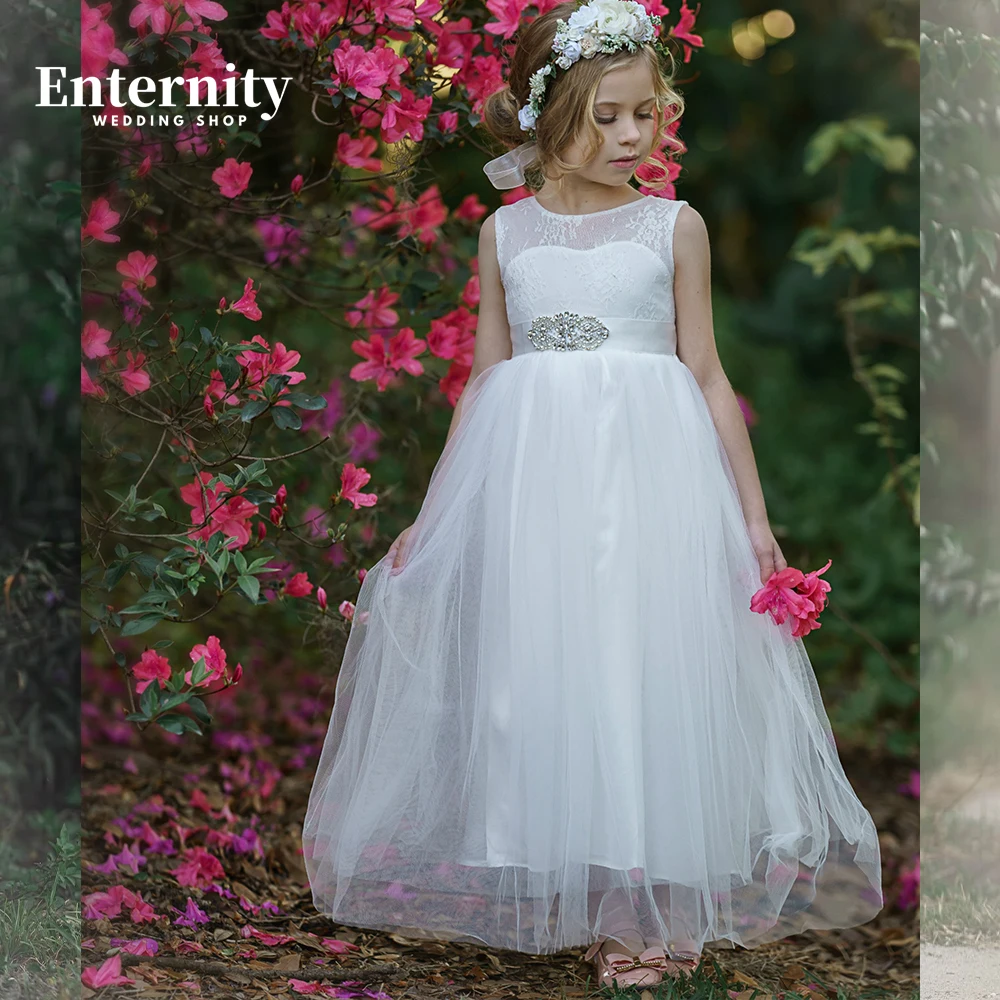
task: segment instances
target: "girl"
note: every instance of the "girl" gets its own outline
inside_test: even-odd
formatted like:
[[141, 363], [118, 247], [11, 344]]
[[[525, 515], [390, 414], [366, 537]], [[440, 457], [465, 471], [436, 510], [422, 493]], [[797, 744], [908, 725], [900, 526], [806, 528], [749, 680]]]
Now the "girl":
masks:
[[534, 194], [499, 209], [483, 222], [479, 247], [481, 297], [473, 367], [417, 518], [363, 580], [338, 681], [333, 714], [304, 821], [304, 852], [315, 905], [339, 923], [544, 954], [590, 943], [600, 983], [650, 985], [696, 964], [705, 943], [749, 947], [811, 928], [844, 927], [868, 921], [883, 905], [876, 828], [844, 774], [803, 641], [749, 608], [752, 594], [785, 561], [770, 529], [744, 418], [716, 354], [710, 305], [709, 248], [704, 221], [686, 202], [639, 194], [628, 182], [682, 112], [682, 101], [661, 70], [657, 20], [632, 0], [561, 4], [521, 28], [508, 86], [486, 102], [484, 125], [513, 150], [485, 168], [498, 188], [523, 184], [525, 166], [544, 181]]

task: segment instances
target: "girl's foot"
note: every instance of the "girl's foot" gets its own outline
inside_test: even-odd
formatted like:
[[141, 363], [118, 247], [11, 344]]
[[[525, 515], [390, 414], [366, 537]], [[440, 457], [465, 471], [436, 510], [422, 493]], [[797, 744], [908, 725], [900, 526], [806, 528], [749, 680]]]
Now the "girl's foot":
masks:
[[626, 934], [623, 942], [613, 938], [600, 938], [590, 947], [585, 955], [585, 960], [595, 960], [597, 985], [620, 988], [653, 986], [662, 981], [662, 974], [658, 967], [658, 959], [656, 950], [645, 949], [641, 936]]
[[[650, 955], [655, 957], [657, 968], [663, 976], [675, 979], [680, 978], [681, 972], [691, 977], [700, 964], [700, 953], [693, 950], [685, 950], [673, 949], [674, 958], [670, 957], [662, 941], [654, 940], [645, 943], [647, 951]], [[689, 946], [693, 946], [694, 942], [686, 942]]]

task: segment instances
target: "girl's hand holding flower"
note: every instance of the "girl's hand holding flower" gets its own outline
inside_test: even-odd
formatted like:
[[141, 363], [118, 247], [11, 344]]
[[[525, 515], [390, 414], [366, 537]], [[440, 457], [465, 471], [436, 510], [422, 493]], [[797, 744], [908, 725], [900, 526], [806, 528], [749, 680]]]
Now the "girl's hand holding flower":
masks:
[[786, 567], [771, 574], [763, 587], [752, 596], [750, 607], [752, 611], [760, 613], [770, 612], [776, 623], [781, 625], [790, 615], [794, 621], [792, 635], [800, 638], [820, 627], [818, 617], [826, 602], [826, 595], [831, 589], [831, 585], [819, 577], [831, 566], [832, 560], [828, 560], [822, 568], [806, 574], [794, 567]]
[[760, 566], [761, 583], [765, 585], [773, 573], [783, 570], [787, 567], [787, 563], [774, 536], [768, 523], [765, 521], [748, 524], [748, 530], [749, 536]]

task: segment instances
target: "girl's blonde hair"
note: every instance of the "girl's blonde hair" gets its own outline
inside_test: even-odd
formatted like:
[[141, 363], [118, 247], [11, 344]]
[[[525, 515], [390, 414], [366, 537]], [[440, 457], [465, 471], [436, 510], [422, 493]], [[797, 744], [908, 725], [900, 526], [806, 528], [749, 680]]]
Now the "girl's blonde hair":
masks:
[[[606, 72], [644, 59], [649, 65], [654, 83], [656, 129], [651, 148], [651, 154], [665, 144], [668, 154], [684, 149], [683, 144], [665, 130], [683, 114], [684, 100], [671, 83], [676, 64], [671, 54], [671, 76], [664, 75], [656, 49], [647, 43], [635, 52], [600, 53], [590, 58], [581, 58], [567, 70], [557, 70], [546, 89], [544, 106], [535, 125], [537, 159], [525, 173], [527, 187], [539, 189], [547, 178], [555, 180], [579, 168], [562, 159], [561, 155], [583, 130], [586, 140], [584, 163], [596, 154], [602, 142], [602, 135], [594, 117], [593, 106], [600, 81]], [[509, 71], [508, 84], [485, 99], [483, 109], [483, 125], [497, 139], [510, 149], [528, 138], [518, 122], [518, 110], [529, 101], [529, 77], [546, 62], [551, 53], [558, 19], [566, 20], [582, 3], [571, 0], [555, 7], [519, 29], [516, 47]], [[656, 190], [667, 184], [665, 179], [643, 183]]]

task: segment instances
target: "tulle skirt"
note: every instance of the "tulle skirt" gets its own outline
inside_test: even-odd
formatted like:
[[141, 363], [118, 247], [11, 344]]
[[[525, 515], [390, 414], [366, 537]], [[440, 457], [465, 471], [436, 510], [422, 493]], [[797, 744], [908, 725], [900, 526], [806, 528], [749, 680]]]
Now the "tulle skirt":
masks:
[[363, 579], [337, 684], [333, 712], [303, 824], [304, 857], [316, 907], [339, 923], [426, 938], [466, 941], [538, 954], [586, 944], [628, 926], [676, 951], [700, 952], [704, 944], [750, 947], [810, 928], [844, 927], [866, 922], [883, 907], [877, 830], [844, 773], [803, 641], [748, 606], [761, 581], [729, 462], [698, 383], [675, 354], [530, 351], [492, 365], [468, 387], [461, 419], [439, 460], [396, 573], [386, 554]]

